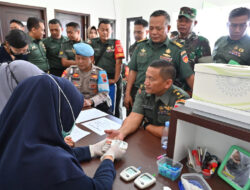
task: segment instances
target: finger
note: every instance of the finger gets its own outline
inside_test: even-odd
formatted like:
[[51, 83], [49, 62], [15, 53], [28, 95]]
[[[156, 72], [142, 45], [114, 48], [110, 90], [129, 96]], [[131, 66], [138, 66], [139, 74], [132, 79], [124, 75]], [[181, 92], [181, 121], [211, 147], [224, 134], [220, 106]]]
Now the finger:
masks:
[[107, 134], [110, 134], [114, 131], [112, 130], [105, 130], [103, 131]]

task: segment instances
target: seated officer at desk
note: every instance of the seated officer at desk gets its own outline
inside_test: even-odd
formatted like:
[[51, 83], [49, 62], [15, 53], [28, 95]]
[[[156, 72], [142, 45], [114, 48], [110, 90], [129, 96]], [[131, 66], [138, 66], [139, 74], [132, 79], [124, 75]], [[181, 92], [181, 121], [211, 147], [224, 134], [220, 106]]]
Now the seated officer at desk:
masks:
[[128, 135], [134, 132], [141, 124], [143, 122], [144, 129], [148, 131], [154, 135], [158, 137], [162, 137], [162, 131], [164, 127], [166, 121], [170, 120], [170, 111], [172, 110], [176, 103], [182, 103], [190, 97], [186, 92], [172, 84], [175, 79], [176, 73], [175, 69], [172, 64], [164, 60], [154, 60], [148, 68], [146, 72], [146, 78], [143, 86], [138, 90], [133, 107], [132, 111], [123, 123], [121, 128], [118, 130], [108, 130], [104, 131], [109, 135], [109, 138], [115, 138], [124, 139]]
[[94, 52], [93, 48], [89, 45], [85, 43], [78, 43], [73, 45], [74, 50], [75, 54], [75, 59], [77, 66], [72, 65], [67, 69], [63, 72], [62, 77], [69, 79], [77, 88], [84, 96], [84, 107], [92, 106], [102, 111], [109, 113], [110, 108], [111, 104], [111, 100], [109, 96], [109, 85], [106, 71], [94, 65]]

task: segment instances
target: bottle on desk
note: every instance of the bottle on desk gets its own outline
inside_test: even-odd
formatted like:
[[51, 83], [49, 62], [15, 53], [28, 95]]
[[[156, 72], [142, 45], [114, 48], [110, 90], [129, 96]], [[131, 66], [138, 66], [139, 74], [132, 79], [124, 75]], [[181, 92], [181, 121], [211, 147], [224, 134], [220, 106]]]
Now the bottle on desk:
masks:
[[167, 149], [168, 137], [169, 122], [170, 121], [166, 121], [165, 124], [165, 126], [162, 133], [161, 142], [162, 147], [165, 151]]

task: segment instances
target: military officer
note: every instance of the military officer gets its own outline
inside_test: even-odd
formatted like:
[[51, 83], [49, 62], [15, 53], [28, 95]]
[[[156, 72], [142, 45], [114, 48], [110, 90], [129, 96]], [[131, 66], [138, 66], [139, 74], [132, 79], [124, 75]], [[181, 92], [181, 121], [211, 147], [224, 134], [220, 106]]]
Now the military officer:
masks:
[[43, 40], [43, 42], [46, 48], [46, 53], [47, 57], [50, 67], [50, 73], [57, 76], [61, 76], [63, 71], [66, 69], [66, 68], [62, 66], [61, 59], [60, 57], [59, 59], [59, 53], [62, 43], [66, 42], [68, 40], [67, 37], [63, 36], [62, 33], [63, 29], [61, 23], [58, 19], [53, 19], [49, 21], [49, 28], [51, 35], [51, 36]]
[[[137, 19], [134, 23], [134, 35], [135, 41], [129, 48], [129, 56], [131, 60], [131, 58], [133, 53], [136, 48], [141, 43], [145, 43], [148, 39], [147, 40], [148, 27], [148, 23], [146, 20], [142, 19]], [[126, 92], [126, 88], [128, 77], [129, 72], [129, 68], [127, 65], [123, 64], [122, 73], [124, 80], [123, 78], [124, 93]], [[132, 107], [126, 110], [128, 111], [126, 112], [127, 116], [128, 116], [132, 109]], [[134, 96], [133, 99], [134, 101]]]
[[147, 69], [146, 74], [146, 78], [144, 83], [145, 87], [141, 87], [138, 91], [135, 100], [132, 111], [128, 117], [124, 121], [121, 128], [118, 130], [107, 130], [106, 132], [110, 138], [115, 138], [124, 139], [128, 135], [134, 132], [138, 128], [139, 128], [143, 120], [143, 125], [144, 129], [148, 131], [154, 135], [158, 137], [162, 137], [162, 132], [166, 121], [170, 120], [170, 113], [173, 108], [177, 104], [185, 103], [185, 99], [189, 98], [188, 94], [184, 90], [172, 84], [175, 79], [176, 72], [174, 66], [170, 63], [164, 60], [154, 60], [151, 65]]
[[148, 22], [146, 20], [142, 19], [137, 19], [134, 23], [134, 36], [135, 40], [134, 44], [132, 44], [129, 48], [129, 54], [130, 58], [131, 58], [134, 51], [139, 43], [144, 42], [147, 40], [147, 35], [148, 31], [147, 30], [148, 26]]
[[48, 72], [49, 70], [49, 66], [48, 61], [46, 55], [46, 49], [42, 40], [45, 33], [44, 32], [44, 24], [42, 20], [35, 17], [29, 17], [27, 21], [27, 24], [28, 34], [30, 38], [31, 43], [29, 44], [29, 48], [28, 61], [34, 64], [38, 67], [45, 72]]
[[175, 68], [177, 72], [177, 77], [175, 83], [182, 87], [186, 82], [191, 88], [193, 87], [194, 75], [192, 70], [188, 62], [188, 58], [185, 50], [182, 49], [182, 45], [174, 42], [170, 41], [167, 36], [168, 30], [170, 30], [170, 17], [167, 12], [162, 10], [158, 10], [151, 14], [150, 18], [149, 27], [149, 33], [150, 39], [146, 42], [139, 45], [134, 52], [129, 65], [129, 74], [127, 86], [125, 95], [124, 104], [128, 110], [133, 104], [133, 98], [141, 84], [143, 84], [145, 79], [145, 75], [147, 68], [153, 60], [159, 59], [163, 59], [173, 63]]
[[112, 30], [109, 20], [101, 20], [98, 25], [98, 29], [99, 37], [90, 40], [89, 43], [93, 48], [95, 52], [95, 64], [103, 69], [107, 72], [109, 80], [109, 84], [116, 84], [117, 88], [116, 98], [115, 115], [116, 117], [121, 118], [122, 118], [122, 107], [121, 103], [122, 91], [121, 67], [122, 63], [122, 59], [124, 58], [124, 54], [123, 49], [119, 40], [114, 39], [110, 39], [110, 37]]
[[10, 30], [15, 30], [16, 29], [24, 31], [24, 26], [22, 22], [16, 19], [11, 19], [13, 20], [10, 20], [9, 24]]
[[93, 48], [89, 45], [85, 43], [77, 43], [73, 45], [75, 54], [75, 58], [77, 65], [71, 66], [63, 72], [62, 77], [69, 79], [77, 88], [84, 96], [84, 107], [90, 106], [95, 107], [100, 110], [105, 112], [110, 113], [111, 100], [109, 96], [109, 87], [107, 75], [106, 71], [94, 65], [94, 52]]
[[69, 22], [71, 23], [66, 24], [67, 37], [70, 39], [62, 44], [61, 49], [59, 53], [59, 58], [60, 56], [62, 64], [64, 67], [68, 67], [72, 65], [76, 65], [77, 64], [75, 60], [75, 55], [73, 51], [73, 45], [76, 43], [83, 42], [81, 38], [80, 31], [80, 26], [79, 24], [74, 22]]
[[197, 23], [196, 16], [197, 12], [196, 9], [188, 7], [182, 7], [180, 10], [177, 22], [178, 35], [174, 38], [173, 37], [173, 41], [175, 41], [178, 43], [182, 44], [187, 53], [189, 59], [189, 63], [194, 71], [194, 64], [201, 62], [203, 62], [202, 59], [204, 59], [211, 60], [208, 62], [212, 62], [211, 51], [209, 44], [209, 42], [205, 37], [196, 35], [193, 31], [193, 29], [196, 25]]
[[235, 61], [242, 65], [250, 65], [250, 38], [248, 34], [247, 36], [247, 28], [249, 27], [250, 15], [250, 10], [245, 7], [241, 7], [239, 8], [234, 9], [230, 12], [228, 24], [229, 32], [229, 36], [224, 36], [218, 39], [215, 44], [214, 49], [212, 54], [214, 62], [219, 63], [228, 63], [231, 61], [229, 60]]

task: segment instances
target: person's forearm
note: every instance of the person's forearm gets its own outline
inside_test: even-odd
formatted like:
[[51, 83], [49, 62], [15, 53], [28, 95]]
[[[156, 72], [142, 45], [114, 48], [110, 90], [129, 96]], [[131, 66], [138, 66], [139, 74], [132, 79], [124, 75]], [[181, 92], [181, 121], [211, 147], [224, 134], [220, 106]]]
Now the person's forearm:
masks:
[[62, 58], [61, 63], [62, 61], [62, 65], [65, 67], [68, 67], [72, 65], [76, 65], [76, 62], [73, 60], [67, 60], [66, 58]]
[[125, 95], [130, 95], [131, 93], [132, 88], [136, 78], [137, 74], [137, 72], [133, 70], [130, 70], [129, 73], [128, 82], [127, 83]]
[[108, 100], [109, 99], [108, 92], [99, 92], [99, 93], [92, 97], [91, 100], [93, 100], [94, 104], [94, 106], [97, 106], [102, 103]]
[[121, 70], [122, 60], [121, 59], [117, 59], [116, 61], [115, 70], [115, 74], [114, 79], [110, 79], [109, 82], [109, 84], [113, 84], [117, 82], [119, 79], [121, 74]]
[[128, 135], [135, 132], [138, 128], [139, 128], [144, 116], [142, 114], [134, 113], [136, 112], [131, 112], [130, 114], [124, 121], [121, 128], [120, 127], [120, 131], [124, 137], [124, 138]]
[[75, 156], [79, 162], [85, 161], [89, 161], [91, 158], [89, 147], [90, 146], [86, 146], [84, 147], [76, 147], [72, 149], [75, 155]]
[[191, 76], [186, 79], [186, 81], [188, 85], [191, 89], [193, 89], [194, 79], [194, 74], [191, 75]]
[[146, 127], [146, 130], [153, 134], [155, 136], [161, 138], [163, 129], [164, 129], [164, 126], [158, 126], [150, 124]]

